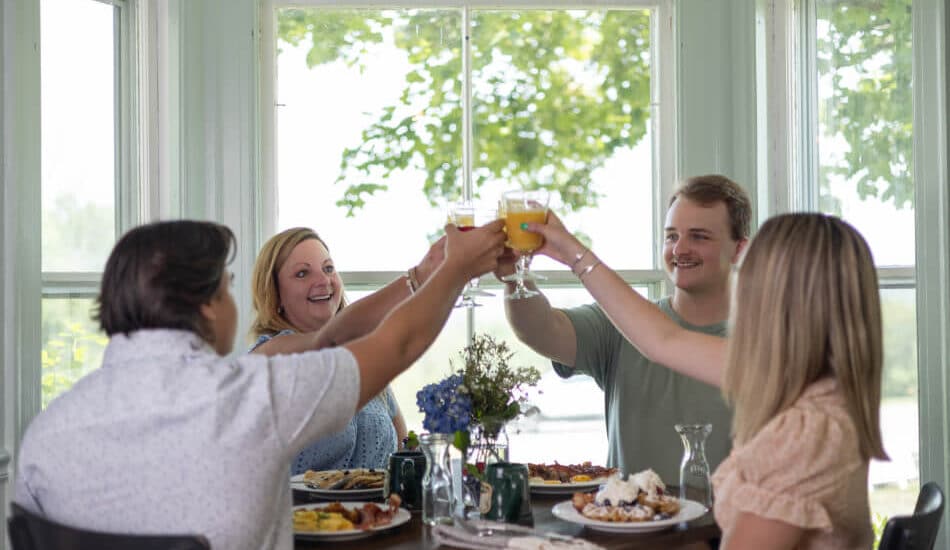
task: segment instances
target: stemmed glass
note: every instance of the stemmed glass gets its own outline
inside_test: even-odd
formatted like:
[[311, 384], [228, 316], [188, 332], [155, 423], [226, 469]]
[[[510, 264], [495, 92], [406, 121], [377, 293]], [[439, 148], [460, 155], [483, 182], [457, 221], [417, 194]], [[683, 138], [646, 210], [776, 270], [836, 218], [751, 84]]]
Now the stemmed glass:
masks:
[[[466, 201], [452, 205], [449, 211], [449, 220], [462, 231], [467, 231], [473, 229], [478, 225], [484, 224], [496, 219], [497, 213], [496, 209], [478, 206]], [[466, 285], [462, 293], [460, 302], [454, 307], [477, 307], [483, 305], [475, 301], [475, 296], [494, 296], [494, 294], [479, 288], [480, 277], [472, 278]]]
[[506, 297], [510, 299], [522, 299], [532, 297], [540, 293], [526, 288], [525, 281], [532, 281], [544, 278], [529, 271], [533, 252], [542, 245], [543, 240], [540, 234], [528, 232], [520, 228], [524, 222], [545, 223], [547, 215], [549, 196], [548, 192], [543, 190], [518, 190], [504, 193], [501, 202], [504, 212], [508, 240], [507, 245], [519, 253], [515, 274], [504, 276], [502, 280], [516, 282], [516, 289]]

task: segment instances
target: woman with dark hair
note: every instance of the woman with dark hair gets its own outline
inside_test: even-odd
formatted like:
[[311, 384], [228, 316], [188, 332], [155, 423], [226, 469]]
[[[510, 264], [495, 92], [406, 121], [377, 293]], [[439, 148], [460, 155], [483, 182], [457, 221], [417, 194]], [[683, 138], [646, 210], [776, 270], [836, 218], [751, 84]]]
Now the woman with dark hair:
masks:
[[453, 226], [446, 226], [445, 256], [428, 281], [364, 337], [348, 340], [363, 315], [373, 316], [372, 304], [348, 308], [311, 339], [313, 350], [332, 345], [339, 347], [271, 357], [255, 354], [226, 358], [233, 345], [238, 316], [226, 267], [236, 245], [228, 228], [209, 222], [177, 221], [150, 224], [128, 231], [115, 246], [106, 265], [96, 315], [110, 339], [101, 368], [87, 375], [34, 419], [23, 437], [17, 462], [16, 503], [57, 522], [91, 530], [139, 534], [190, 533], [205, 535], [216, 549], [292, 548], [290, 489], [286, 478], [289, 461], [309, 442], [343, 429], [353, 414], [423, 353], [440, 331], [466, 281], [494, 268], [504, 245], [500, 221], [463, 234]]

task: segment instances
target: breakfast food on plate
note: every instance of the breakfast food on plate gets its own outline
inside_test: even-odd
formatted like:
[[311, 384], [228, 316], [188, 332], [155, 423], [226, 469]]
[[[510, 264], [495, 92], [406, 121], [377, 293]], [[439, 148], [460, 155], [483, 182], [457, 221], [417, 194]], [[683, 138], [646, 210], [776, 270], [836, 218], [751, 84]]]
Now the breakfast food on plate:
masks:
[[366, 530], [391, 523], [394, 515], [398, 509], [401, 502], [398, 495], [391, 494], [386, 509], [382, 509], [378, 504], [366, 503], [359, 508], [349, 508], [338, 502], [333, 502], [326, 506], [293, 510], [293, 527], [296, 532], [330, 532], [354, 530]]
[[385, 471], [373, 469], [350, 469], [348, 470], [337, 470], [317, 471], [307, 470], [303, 475], [303, 482], [312, 488], [328, 490], [346, 490], [382, 488], [385, 481]]
[[572, 504], [579, 513], [590, 519], [611, 522], [641, 522], [668, 519], [677, 514], [680, 508], [680, 503], [675, 497], [665, 494], [665, 485], [657, 474], [649, 469], [632, 475], [626, 481], [619, 477], [610, 478], [604, 486], [596, 493], [574, 493]]
[[592, 465], [590, 461], [579, 464], [562, 465], [556, 462], [552, 464], [528, 464], [530, 482], [537, 484], [552, 484], [589, 482], [606, 478], [618, 472], [617, 468], [608, 468]]

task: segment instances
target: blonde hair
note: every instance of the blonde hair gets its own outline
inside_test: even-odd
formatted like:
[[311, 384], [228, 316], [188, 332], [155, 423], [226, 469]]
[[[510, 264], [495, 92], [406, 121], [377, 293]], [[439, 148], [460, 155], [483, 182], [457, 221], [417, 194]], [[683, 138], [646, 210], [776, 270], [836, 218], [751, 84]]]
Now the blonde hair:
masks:
[[[266, 242], [257, 257], [252, 276], [253, 307], [256, 313], [250, 332], [256, 337], [266, 334], [272, 334], [285, 330], [298, 330], [279, 312], [280, 302], [278, 273], [295, 247], [302, 242], [311, 239], [317, 240], [329, 251], [326, 243], [310, 228], [298, 227], [285, 230], [275, 235]], [[337, 313], [343, 309], [347, 301], [343, 294]]]
[[732, 329], [723, 386], [726, 400], [736, 408], [732, 428], [736, 446], [750, 440], [768, 421], [793, 404], [810, 384], [827, 377], [835, 377], [857, 431], [862, 457], [886, 459], [879, 423], [882, 370], [882, 329], [877, 277], [869, 245], [853, 227], [837, 218], [820, 214], [786, 214], [766, 220], [750, 244], [739, 270], [732, 311]]

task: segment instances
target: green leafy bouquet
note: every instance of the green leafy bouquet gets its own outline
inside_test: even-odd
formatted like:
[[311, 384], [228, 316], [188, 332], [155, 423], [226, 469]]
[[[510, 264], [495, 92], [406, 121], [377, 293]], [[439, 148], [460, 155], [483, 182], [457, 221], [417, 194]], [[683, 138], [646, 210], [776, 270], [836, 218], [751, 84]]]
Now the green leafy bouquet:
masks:
[[[505, 342], [496, 340], [488, 335], [475, 335], [471, 344], [459, 352], [464, 364], [457, 370], [450, 359], [453, 372], [446, 379], [426, 386], [416, 394], [420, 412], [425, 414], [424, 427], [443, 433], [455, 433], [454, 446], [465, 451], [471, 443], [470, 430], [476, 426], [487, 439], [496, 439], [503, 425], [519, 416], [528, 400], [528, 388], [536, 386], [540, 378], [540, 372], [535, 367], [511, 367], [510, 362], [514, 354]], [[466, 418], [459, 419], [460, 414]]]

